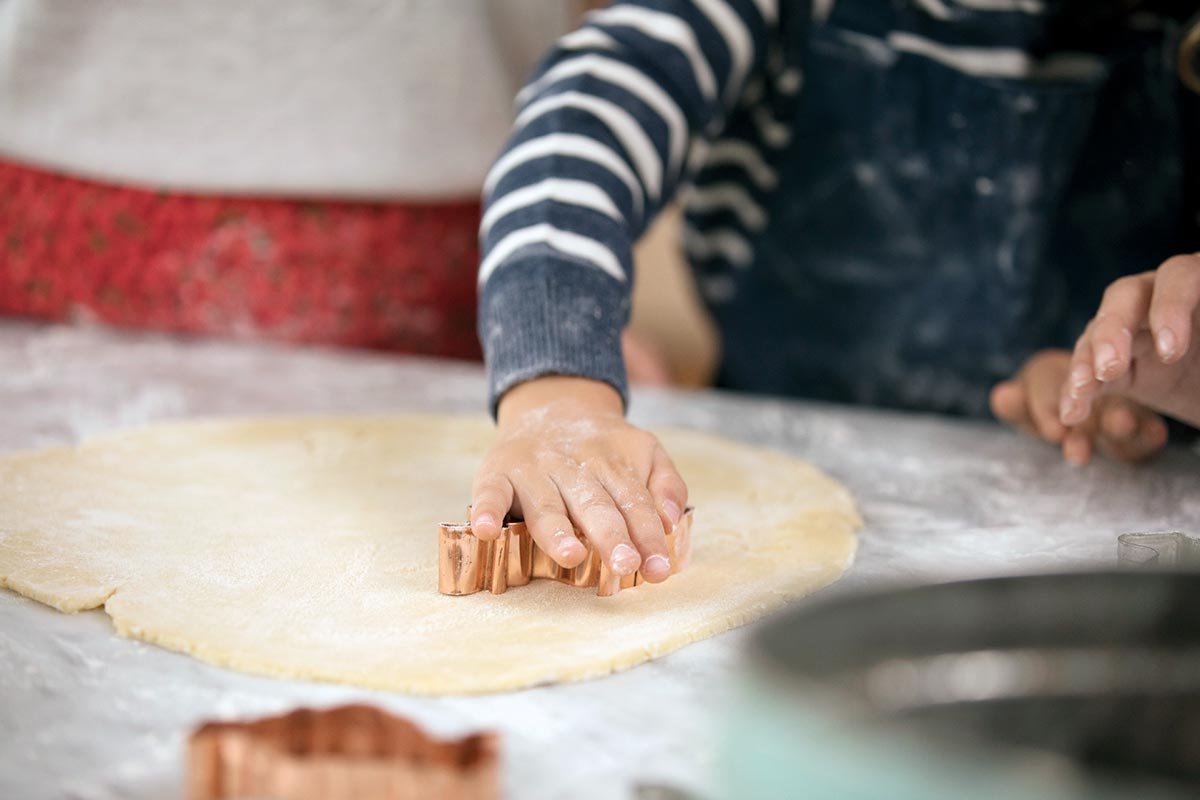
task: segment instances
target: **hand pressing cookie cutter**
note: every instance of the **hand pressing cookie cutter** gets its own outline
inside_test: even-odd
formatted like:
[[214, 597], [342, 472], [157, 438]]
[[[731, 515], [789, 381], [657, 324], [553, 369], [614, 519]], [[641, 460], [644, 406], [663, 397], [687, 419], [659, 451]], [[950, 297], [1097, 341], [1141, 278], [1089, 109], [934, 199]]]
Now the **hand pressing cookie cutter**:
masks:
[[[580, 532], [576, 534], [587, 549], [587, 557], [575, 568], [562, 568], [535, 543], [524, 522], [506, 520], [499, 537], [492, 541], [482, 541], [475, 536], [470, 524], [439, 524], [438, 588], [441, 593], [455, 596], [472, 594], [486, 589], [493, 594], [502, 594], [509, 586], [522, 586], [537, 578], [547, 578], [575, 587], [597, 587], [597, 596], [607, 597], [645, 582], [639, 571], [623, 577], [613, 574], [601, 560], [599, 553]], [[689, 565], [691, 554], [691, 529], [693, 509], [688, 507], [666, 539], [673, 575]]]
[[499, 737], [486, 732], [448, 741], [435, 740], [406, 720], [366, 705], [353, 705], [324, 710], [300, 709], [284, 715], [247, 722], [206, 723], [191, 735], [188, 745], [188, 800], [223, 800], [227, 798], [272, 798], [276, 800], [497, 800], [500, 795]]

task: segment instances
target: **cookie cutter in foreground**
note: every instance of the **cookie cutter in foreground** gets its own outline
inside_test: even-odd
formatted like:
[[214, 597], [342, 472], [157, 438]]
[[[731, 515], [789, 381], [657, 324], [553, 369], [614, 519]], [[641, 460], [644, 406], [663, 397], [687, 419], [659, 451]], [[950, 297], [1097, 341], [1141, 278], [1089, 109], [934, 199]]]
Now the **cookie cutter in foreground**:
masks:
[[203, 725], [189, 738], [187, 793], [188, 800], [217, 800], [227, 798], [270, 797], [279, 800], [497, 800], [500, 795], [499, 737], [493, 733], [481, 733], [454, 740], [436, 740], [406, 720], [367, 705], [353, 705], [321, 710], [300, 709], [287, 714], [248, 722], [216, 722]]
[[[547, 578], [575, 587], [597, 587], [597, 596], [607, 597], [645, 582], [639, 571], [623, 577], [615, 574], [601, 560], [598, 552], [581, 533], [575, 532], [588, 551], [580, 566], [572, 568], [561, 567], [535, 543], [524, 522], [506, 520], [499, 537], [492, 541], [482, 541], [475, 536], [470, 524], [439, 524], [438, 588], [441, 593], [455, 596], [472, 594], [486, 589], [493, 594], [502, 594], [508, 587], [526, 585], [534, 578]], [[666, 538], [673, 575], [688, 566], [691, 554], [691, 529], [693, 509], [689, 506]]]

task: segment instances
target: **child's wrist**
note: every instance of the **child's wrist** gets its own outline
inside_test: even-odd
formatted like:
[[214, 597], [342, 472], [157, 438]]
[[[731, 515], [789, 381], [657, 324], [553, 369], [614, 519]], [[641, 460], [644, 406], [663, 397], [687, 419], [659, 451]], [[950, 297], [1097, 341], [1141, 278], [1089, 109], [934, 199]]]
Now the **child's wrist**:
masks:
[[559, 406], [573, 414], [592, 415], [623, 415], [623, 401], [618, 391], [606, 382], [586, 378], [571, 376], [547, 375], [511, 387], [501, 398], [497, 408], [497, 421], [501, 428], [511, 425], [531, 411]]

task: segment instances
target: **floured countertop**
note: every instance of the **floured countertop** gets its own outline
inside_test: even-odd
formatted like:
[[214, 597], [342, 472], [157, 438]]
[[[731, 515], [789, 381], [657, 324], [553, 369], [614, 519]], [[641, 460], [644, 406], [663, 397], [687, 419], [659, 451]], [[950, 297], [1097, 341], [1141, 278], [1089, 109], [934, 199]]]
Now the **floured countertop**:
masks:
[[[713, 758], [713, 719], [732, 680], [745, 628], [687, 647], [673, 655], [601, 680], [484, 697], [433, 699], [242, 675], [115, 635], [103, 612], [66, 616], [0, 590], [0, 798], [168, 798], [181, 796], [183, 740], [200, 719], [265, 715], [294, 707], [360, 701], [381, 705], [446, 735], [493, 727], [503, 733], [507, 797], [625, 798], [639, 782], [665, 783], [703, 791]], [[814, 463], [853, 489], [865, 518], [856, 565], [829, 593], [870, 586], [1113, 563], [1118, 532], [1168, 528], [1200, 532], [1200, 454], [1175, 447], [1150, 466], [1132, 467], [1100, 462], [1081, 470], [1063, 464], [1054, 449], [984, 423], [739, 397], [715, 392], [634, 392], [633, 418], [641, 423], [693, 427], [784, 450]], [[195, 416], [407, 410], [475, 412], [485, 402], [482, 369], [469, 365], [338, 351], [291, 350], [255, 344], [185, 341], [165, 337], [0, 322], [0, 451], [66, 443], [83, 436], [154, 420]]]

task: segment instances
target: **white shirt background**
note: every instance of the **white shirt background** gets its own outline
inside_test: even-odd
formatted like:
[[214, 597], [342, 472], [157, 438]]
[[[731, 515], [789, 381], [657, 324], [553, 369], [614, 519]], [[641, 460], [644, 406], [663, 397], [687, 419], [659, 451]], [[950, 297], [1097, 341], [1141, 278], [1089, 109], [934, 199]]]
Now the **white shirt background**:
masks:
[[566, 0], [133, 0], [0, 0], [0, 157], [71, 174], [125, 184], [186, 191], [328, 197], [440, 199], [475, 196], [512, 120], [512, 99], [533, 65], [558, 35], [572, 27], [579, 4]]

